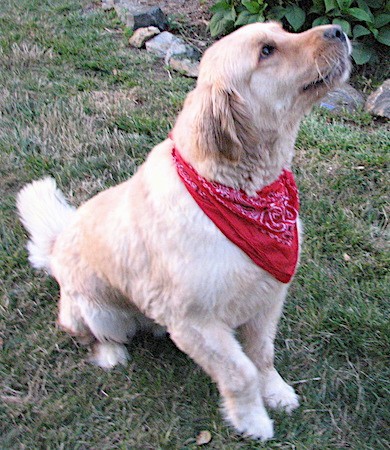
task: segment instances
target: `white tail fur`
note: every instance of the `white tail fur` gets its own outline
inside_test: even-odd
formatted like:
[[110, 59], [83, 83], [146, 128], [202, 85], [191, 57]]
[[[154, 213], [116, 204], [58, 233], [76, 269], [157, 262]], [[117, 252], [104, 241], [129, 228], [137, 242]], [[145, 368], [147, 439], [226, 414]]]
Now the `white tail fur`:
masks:
[[30, 235], [30, 240], [27, 245], [30, 263], [36, 268], [44, 268], [50, 272], [50, 266], [49, 257], [53, 246], [57, 237], [73, 218], [75, 214], [75, 208], [68, 205], [63, 195], [57, 188], [55, 180], [51, 178], [45, 178], [27, 185], [20, 191], [17, 197], [17, 206], [21, 220]]

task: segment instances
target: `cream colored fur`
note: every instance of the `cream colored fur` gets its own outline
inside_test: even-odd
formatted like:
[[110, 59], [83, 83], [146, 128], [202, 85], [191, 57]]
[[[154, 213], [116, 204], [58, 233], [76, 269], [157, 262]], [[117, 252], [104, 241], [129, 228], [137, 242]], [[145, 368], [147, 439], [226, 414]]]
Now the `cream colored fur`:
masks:
[[[257, 266], [237, 247], [225, 237], [198, 207], [178, 177], [171, 155], [173, 140], [167, 139], [152, 150], [146, 161], [131, 179], [96, 196], [76, 210], [67, 205], [51, 179], [34, 182], [23, 189], [18, 198], [18, 206], [22, 221], [31, 235], [29, 250], [32, 264], [39, 268], [45, 267], [60, 284], [59, 325], [95, 348], [91, 361], [103, 367], [111, 367], [126, 360], [128, 354], [124, 345], [140, 329], [150, 328], [157, 334], [166, 328], [176, 345], [193, 358], [216, 381], [222, 397], [225, 418], [238, 432], [264, 440], [273, 437], [273, 424], [264, 406], [282, 408], [289, 412], [298, 406], [298, 398], [293, 389], [284, 382], [274, 367], [274, 337], [288, 287]], [[319, 27], [300, 34], [288, 34], [276, 23], [249, 25], [217, 42], [204, 54], [197, 86], [187, 99], [173, 131], [173, 139], [182, 156], [206, 178], [246, 191], [250, 195], [275, 180], [292, 162], [295, 138], [301, 118], [324, 93], [348, 77], [350, 44], [335, 27]], [[276, 48], [267, 54], [266, 45]]]

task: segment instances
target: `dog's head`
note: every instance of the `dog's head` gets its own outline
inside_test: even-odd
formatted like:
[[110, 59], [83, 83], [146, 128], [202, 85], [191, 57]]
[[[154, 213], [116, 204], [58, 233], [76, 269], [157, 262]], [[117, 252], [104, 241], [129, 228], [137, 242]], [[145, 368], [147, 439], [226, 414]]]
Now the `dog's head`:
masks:
[[320, 26], [299, 34], [286, 32], [279, 24], [272, 22], [252, 24], [241, 28], [217, 42], [206, 51], [202, 59], [197, 86], [187, 101], [187, 106], [195, 111], [192, 117], [195, 140], [199, 158], [214, 155], [236, 162], [245, 150], [256, 147], [266, 130], [294, 128], [311, 106], [330, 90], [348, 79], [350, 65], [349, 58], [351, 47], [348, 39], [338, 25]]

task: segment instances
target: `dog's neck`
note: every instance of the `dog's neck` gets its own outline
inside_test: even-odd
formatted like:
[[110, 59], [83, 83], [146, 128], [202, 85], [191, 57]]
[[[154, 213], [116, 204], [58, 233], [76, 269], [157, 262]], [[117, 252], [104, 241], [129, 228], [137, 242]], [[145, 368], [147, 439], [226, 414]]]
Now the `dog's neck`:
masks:
[[[190, 93], [186, 100], [184, 107], [178, 118], [172, 133], [176, 148], [180, 151], [184, 159], [193, 166], [200, 175], [207, 179], [237, 189], [241, 189], [249, 195], [253, 195], [264, 187], [276, 180], [284, 169], [290, 169], [294, 153], [294, 145], [300, 121], [304, 114], [297, 105], [290, 104], [289, 113], [284, 110], [279, 112], [275, 109], [275, 105], [269, 106], [252, 104], [252, 110], [247, 106], [252, 103], [244, 97], [250, 98], [251, 92], [245, 93], [245, 97], [232, 93], [225, 94], [223, 106], [219, 112], [217, 102], [213, 104], [210, 100], [213, 90], [201, 86]], [[234, 128], [237, 132], [236, 140], [227, 138], [229, 149], [224, 149], [221, 144], [216, 147], [211, 144], [224, 140], [202, 139], [202, 132], [206, 137], [220, 132], [218, 119], [221, 124], [221, 130]], [[231, 109], [237, 114], [229, 116]], [[230, 128], [225, 124], [230, 119], [229, 125], [234, 125]]]
[[253, 148], [251, 152], [244, 153], [240, 158], [238, 162], [231, 162], [227, 160], [216, 161], [214, 160], [205, 160], [197, 163], [198, 169], [205, 177], [231, 187], [245, 191], [249, 195], [255, 195], [255, 193], [276, 180], [284, 169], [290, 169], [294, 153], [294, 143], [295, 139], [289, 142], [281, 136], [279, 132], [275, 133], [268, 131], [260, 138], [258, 146]]
[[199, 159], [193, 148], [194, 139], [186, 129], [180, 128], [182, 124], [179, 122], [173, 131], [173, 138], [176, 146], [183, 156], [196, 170], [200, 175], [209, 180], [237, 189], [241, 189], [249, 195], [253, 196], [257, 192], [277, 179], [284, 169], [290, 169], [294, 153], [295, 138], [298, 130], [298, 124], [291, 130], [291, 125], [275, 130], [267, 130], [259, 133], [259, 142], [248, 152], [244, 152], [237, 163], [224, 158], [217, 159], [213, 157], [209, 158]]

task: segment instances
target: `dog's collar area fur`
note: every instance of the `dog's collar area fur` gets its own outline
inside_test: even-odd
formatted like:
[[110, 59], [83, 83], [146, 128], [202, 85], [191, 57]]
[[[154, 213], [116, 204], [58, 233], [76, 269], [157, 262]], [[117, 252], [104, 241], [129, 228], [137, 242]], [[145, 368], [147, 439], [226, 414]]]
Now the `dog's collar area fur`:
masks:
[[188, 163], [183, 158], [174, 146], [172, 153], [173, 159], [179, 176], [186, 188], [203, 212], [209, 217], [225, 236], [247, 254], [257, 265], [271, 274], [281, 282], [288, 283], [294, 275], [298, 259], [298, 236], [297, 223], [299, 207], [298, 193], [292, 172], [284, 169], [276, 181], [257, 192], [256, 196], [248, 196], [244, 191], [206, 180]]

